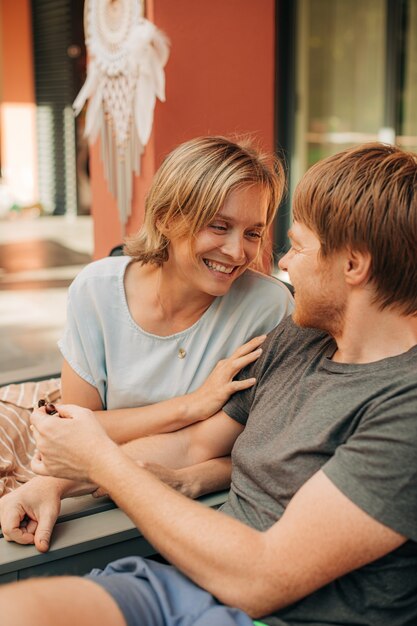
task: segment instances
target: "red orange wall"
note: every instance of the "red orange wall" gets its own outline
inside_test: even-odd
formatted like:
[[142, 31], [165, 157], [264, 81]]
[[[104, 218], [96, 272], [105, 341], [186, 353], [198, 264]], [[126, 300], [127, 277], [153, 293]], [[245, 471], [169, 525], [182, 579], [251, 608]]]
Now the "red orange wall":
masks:
[[20, 203], [28, 204], [37, 200], [36, 149], [36, 116], [32, 43], [31, 14], [31, 0], [0, 0], [0, 60], [1, 100], [0, 104], [1, 154], [2, 175], [13, 198]]
[[[157, 103], [154, 121], [154, 130], [142, 162], [142, 175], [136, 179], [133, 213], [127, 228], [128, 232], [135, 232], [142, 222], [145, 196], [153, 174], [164, 156], [177, 144], [192, 137], [207, 134], [251, 133], [266, 150], [274, 150], [274, 0], [175, 0], [147, 0], [147, 16], [169, 36], [172, 45], [170, 58], [166, 67], [166, 103]], [[92, 150], [92, 187], [96, 258], [106, 255], [111, 247], [121, 241], [122, 235], [114, 199], [110, 196], [103, 175], [97, 144]]]
[[2, 98], [3, 102], [24, 103], [31, 103], [35, 102], [34, 87], [34, 81], [31, 22], [31, 5], [30, 0], [0, 0], [1, 21], [0, 56], [2, 67]]

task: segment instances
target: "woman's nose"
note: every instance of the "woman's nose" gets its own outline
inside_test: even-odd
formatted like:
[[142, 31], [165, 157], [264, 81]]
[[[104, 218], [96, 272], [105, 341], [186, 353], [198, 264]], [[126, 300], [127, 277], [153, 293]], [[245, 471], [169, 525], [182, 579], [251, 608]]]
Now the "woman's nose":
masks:
[[222, 252], [228, 256], [236, 262], [243, 262], [246, 257], [244, 249], [244, 240], [242, 236], [235, 234], [237, 235], [230, 235], [224, 243], [222, 247]]

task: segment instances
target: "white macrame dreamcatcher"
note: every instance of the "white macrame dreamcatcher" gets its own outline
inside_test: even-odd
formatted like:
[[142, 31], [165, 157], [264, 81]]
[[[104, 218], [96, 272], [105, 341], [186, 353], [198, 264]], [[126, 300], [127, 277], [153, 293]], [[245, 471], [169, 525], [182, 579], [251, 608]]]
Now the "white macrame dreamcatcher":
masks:
[[89, 103], [86, 115], [85, 133], [90, 143], [94, 143], [99, 133], [101, 137], [101, 149], [105, 175], [111, 192], [116, 198], [123, 230], [131, 212], [133, 172], [140, 174], [140, 158], [151, 134], [156, 97], [165, 101], [165, 78], [163, 69], [169, 57], [169, 43], [167, 37], [152, 23], [143, 17], [143, 2], [139, 0], [86, 0], [84, 20], [89, 61], [86, 80], [73, 104], [75, 115], [79, 114], [88, 98]]

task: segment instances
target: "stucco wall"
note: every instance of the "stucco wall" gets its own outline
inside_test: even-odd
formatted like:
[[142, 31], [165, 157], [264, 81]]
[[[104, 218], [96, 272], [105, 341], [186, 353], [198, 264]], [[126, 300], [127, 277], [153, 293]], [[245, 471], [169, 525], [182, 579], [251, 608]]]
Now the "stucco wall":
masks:
[[[148, 17], [168, 35], [172, 45], [170, 58], [166, 67], [166, 104], [157, 103], [153, 133], [142, 161], [142, 173], [135, 181], [135, 189], [133, 213], [126, 230], [130, 233], [138, 229], [143, 219], [144, 199], [153, 174], [164, 156], [177, 144], [191, 137], [208, 134], [252, 134], [266, 150], [272, 150], [274, 136], [274, 0], [230, 0], [147, 0]], [[103, 177], [98, 145], [92, 148], [91, 166], [96, 259], [106, 255], [111, 247], [121, 241], [122, 235], [114, 199], [110, 195]]]

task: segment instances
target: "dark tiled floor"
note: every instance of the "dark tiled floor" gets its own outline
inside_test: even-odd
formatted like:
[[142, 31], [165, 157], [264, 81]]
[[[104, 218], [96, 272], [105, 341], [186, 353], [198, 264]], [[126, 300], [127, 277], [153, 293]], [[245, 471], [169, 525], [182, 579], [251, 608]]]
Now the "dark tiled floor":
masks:
[[[24, 271], [31, 271], [75, 265], [84, 265], [90, 261], [90, 255], [72, 249], [56, 241], [38, 238], [37, 239], [5, 243], [0, 244], [0, 266], [3, 271], [3, 279], [12, 278], [14, 274]], [[0, 280], [0, 288], [2, 283]]]

